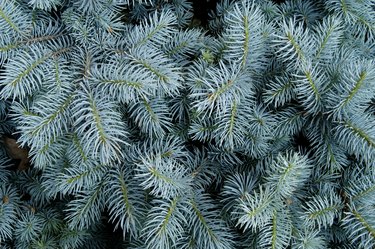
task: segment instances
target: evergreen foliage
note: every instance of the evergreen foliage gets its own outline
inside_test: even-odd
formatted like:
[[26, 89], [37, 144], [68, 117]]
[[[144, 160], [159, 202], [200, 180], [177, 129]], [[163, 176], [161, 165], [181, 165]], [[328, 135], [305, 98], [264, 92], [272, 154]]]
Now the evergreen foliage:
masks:
[[178, 248], [219, 249], [242, 248], [310, 248], [375, 248], [375, 0], [291, 0], [278, 4], [268, 0], [221, 0], [205, 26], [196, 25], [192, 1], [182, 0], [0, 0], [0, 136], [16, 138], [19, 145], [28, 149], [30, 158], [29, 169], [16, 170], [17, 161], [3, 140], [0, 149], [0, 248], [142, 248], [159, 249]]

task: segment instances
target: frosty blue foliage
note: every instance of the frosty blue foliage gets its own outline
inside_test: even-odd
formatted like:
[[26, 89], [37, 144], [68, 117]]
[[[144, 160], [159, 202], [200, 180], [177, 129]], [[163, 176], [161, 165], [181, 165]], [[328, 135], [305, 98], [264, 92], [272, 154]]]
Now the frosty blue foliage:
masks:
[[60, 0], [46, 0], [48, 1], [40, 0], [31, 0], [27, 3], [30, 5], [34, 8], [36, 8], [48, 11], [52, 9], [56, 9], [56, 7], [62, 4], [62, 1]]
[[315, 196], [309, 201], [305, 204], [304, 208], [305, 210], [304, 217], [306, 221], [306, 224], [316, 226], [320, 230], [322, 225], [324, 228], [333, 224], [334, 220], [338, 214], [338, 211], [341, 210], [342, 206], [341, 200], [338, 196], [331, 193], [328, 197]]
[[29, 12], [21, 8], [15, 0], [2, 0], [0, 3], [0, 14], [1, 18], [0, 20], [0, 24], [2, 28], [2, 36], [0, 40], [3, 40], [3, 33], [7, 39], [7, 34], [13, 38], [19, 38], [25, 35], [25, 33], [31, 22], [31, 17], [29, 14]]
[[228, 212], [232, 212], [232, 210], [235, 206], [236, 202], [234, 201], [239, 198], [244, 198], [245, 195], [252, 192], [257, 183], [257, 180], [255, 176], [251, 175], [235, 173], [234, 175], [228, 177], [226, 180], [222, 194], [224, 198], [222, 200], [225, 205], [223, 208], [223, 211]]
[[131, 233], [135, 237], [139, 236], [138, 230], [139, 232], [149, 204], [144, 200], [145, 197], [141, 187], [136, 183], [138, 183], [130, 173], [117, 169], [112, 169], [109, 176], [113, 182], [112, 186], [107, 186], [106, 190], [107, 202], [109, 210], [111, 216], [110, 221], [116, 221], [115, 230], [119, 225], [123, 231], [125, 237], [125, 233]]
[[74, 125], [76, 127], [77, 135], [82, 136], [83, 150], [85, 151], [94, 157], [98, 157], [101, 163], [105, 164], [113, 160], [119, 160], [122, 156], [121, 145], [125, 143], [126, 132], [123, 129], [120, 113], [116, 112], [115, 105], [113, 101], [107, 101], [105, 96], [100, 96], [99, 93], [93, 93], [87, 88], [83, 86], [82, 91], [78, 92], [73, 103], [74, 106], [72, 110], [73, 113]]
[[307, 181], [310, 176], [311, 172], [311, 165], [306, 158], [302, 157], [295, 153], [287, 153], [285, 156], [281, 155], [278, 156], [275, 161], [272, 162], [268, 169], [266, 173], [266, 181], [270, 184], [268, 184], [275, 192], [283, 197], [290, 197], [296, 189], [301, 189], [303, 185]]
[[[219, 0], [215, 10], [210, 10], [208, 23], [197, 15], [197, 4], [205, 5], [207, 1], [170, 0], [0, 0], [0, 248], [65, 248], [214, 249], [249, 248], [301, 249], [342, 248], [366, 249], [375, 247], [375, 45], [375, 0], [369, 0], [288, 0], [280, 4], [270, 0]], [[18, 165], [24, 152], [30, 159], [23, 171]]]
[[177, 163], [172, 160], [165, 159], [158, 157], [153, 159], [149, 158], [140, 158], [143, 160], [138, 164], [136, 178], [138, 178], [141, 183], [139, 184], [145, 189], [149, 189], [152, 195], [159, 196], [167, 199], [176, 196], [183, 195], [185, 191], [189, 190], [191, 180], [184, 166]]
[[7, 239], [11, 239], [13, 237], [14, 227], [17, 217], [17, 205], [19, 202], [17, 199], [19, 198], [15, 188], [11, 185], [5, 186], [7, 185], [3, 184], [1, 186], [1, 191], [0, 196], [2, 200], [0, 204], [0, 240], [1, 242]]
[[234, 244], [232, 232], [228, 228], [225, 224], [225, 222], [220, 218], [218, 210], [215, 207], [214, 202], [210, 200], [208, 196], [200, 192], [198, 192], [193, 194], [192, 198], [189, 200], [189, 204], [188, 224], [191, 224], [191, 234], [194, 247], [199, 248], [207, 248], [211, 249], [215, 248], [220, 249], [229, 248], [233, 248]]
[[320, 235], [318, 231], [306, 230], [298, 234], [297, 234], [295, 239], [292, 244], [293, 248], [304, 249], [326, 248], [328, 247], [327, 243], [324, 237]]
[[180, 196], [175, 198], [169, 201], [159, 200], [156, 199], [154, 204], [147, 216], [147, 221], [143, 230], [143, 235], [145, 239], [146, 244], [146, 248], [167, 248], [165, 249], [173, 248], [175, 243], [181, 238], [183, 230], [183, 226], [187, 224], [186, 218], [183, 214], [184, 207]]
[[43, 226], [43, 220], [39, 217], [30, 212], [23, 214], [17, 222], [17, 229], [15, 229], [15, 236], [17, 236], [18, 237], [20, 241], [27, 242], [31, 242], [34, 237], [41, 233]]
[[259, 228], [264, 226], [271, 218], [273, 211], [272, 206], [272, 202], [273, 194], [270, 188], [267, 187], [263, 189], [260, 187], [259, 191], [253, 191], [253, 193], [248, 193], [243, 196], [240, 200], [240, 206], [239, 204], [240, 210], [234, 214], [239, 216], [238, 225], [245, 230], [252, 229], [252, 231], [256, 231], [258, 227]]
[[75, 194], [75, 198], [67, 204], [66, 212], [67, 212], [65, 219], [68, 223], [69, 228], [73, 229], [76, 228], [82, 230], [89, 227], [99, 221], [101, 216], [101, 212], [103, 211], [105, 202], [104, 196], [103, 185], [103, 180], [92, 188], [83, 190]]
[[345, 212], [346, 216], [343, 220], [343, 224], [347, 231], [349, 238], [358, 243], [361, 248], [372, 248], [375, 244], [374, 236], [375, 229], [374, 231], [375, 219], [374, 214], [372, 211], [373, 204], [372, 206], [361, 206], [357, 207], [353, 205], [352, 204], [347, 212]]
[[354, 202], [366, 204], [375, 204], [375, 172], [363, 172], [359, 171], [359, 167], [352, 172], [348, 177], [346, 191], [350, 197]]
[[259, 240], [258, 244], [260, 248], [285, 248], [289, 245], [291, 237], [292, 229], [292, 225], [289, 212], [281, 209], [281, 210], [274, 211], [271, 219], [264, 230], [261, 231], [259, 235]]

